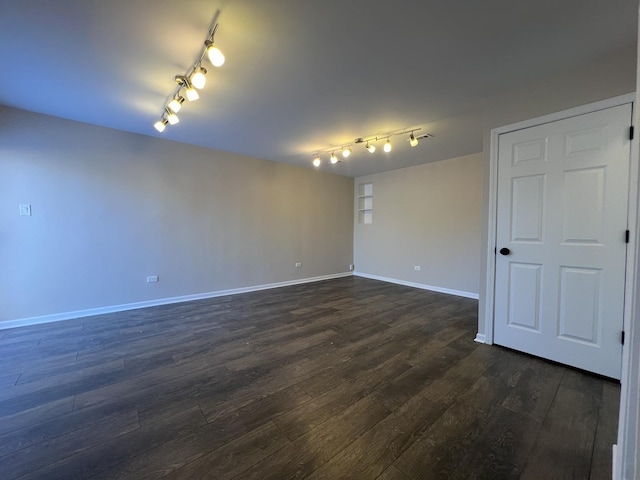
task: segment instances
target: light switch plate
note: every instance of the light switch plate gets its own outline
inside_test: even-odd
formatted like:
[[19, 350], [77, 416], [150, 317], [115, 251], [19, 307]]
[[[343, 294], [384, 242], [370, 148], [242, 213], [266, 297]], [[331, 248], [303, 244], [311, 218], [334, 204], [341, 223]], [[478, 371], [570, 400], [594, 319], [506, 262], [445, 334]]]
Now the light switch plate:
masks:
[[31, 216], [31, 205], [29, 204], [19, 204], [19, 215], [22, 216]]

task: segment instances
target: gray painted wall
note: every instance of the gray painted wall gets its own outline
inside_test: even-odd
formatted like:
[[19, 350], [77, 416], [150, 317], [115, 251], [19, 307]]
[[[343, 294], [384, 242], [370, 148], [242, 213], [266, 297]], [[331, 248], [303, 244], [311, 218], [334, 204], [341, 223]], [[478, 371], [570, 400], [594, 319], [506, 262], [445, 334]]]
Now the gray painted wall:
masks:
[[[360, 224], [356, 214], [354, 224], [354, 259], [357, 272], [440, 288], [475, 294], [479, 292], [482, 184], [483, 167], [482, 155], [480, 153], [363, 177], [355, 178], [355, 210], [358, 208], [358, 184], [371, 182], [373, 186], [373, 224]], [[413, 266], [421, 266], [421, 271], [415, 271]]]
[[[353, 179], [277, 163], [220, 152], [11, 109], [0, 106], [0, 321], [25, 318], [280, 282], [346, 272], [353, 261]], [[20, 202], [32, 204], [32, 217], [18, 215]], [[146, 284], [146, 275], [160, 275], [157, 284]], [[303, 268], [295, 269], [295, 262], [303, 262]]]

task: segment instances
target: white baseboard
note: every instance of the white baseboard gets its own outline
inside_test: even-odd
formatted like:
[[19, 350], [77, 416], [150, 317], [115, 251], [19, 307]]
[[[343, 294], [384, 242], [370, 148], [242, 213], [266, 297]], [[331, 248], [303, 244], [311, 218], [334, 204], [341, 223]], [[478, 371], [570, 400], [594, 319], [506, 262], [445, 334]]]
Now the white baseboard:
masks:
[[335, 274], [294, 280], [268, 284], [225, 290], [168, 298], [118, 305], [81, 310], [41, 316], [18, 319], [14, 320], [0, 321], [0, 330], [33, 325], [62, 321], [76, 318], [99, 315], [143, 308], [210, 298], [246, 293], [269, 289], [284, 287], [344, 277], [352, 276], [352, 272], [346, 272]]
[[483, 334], [477, 333], [476, 337], [475, 337], [474, 341], [480, 343], [486, 343], [486, 339], [485, 334]]
[[476, 293], [467, 292], [440, 287], [417, 283], [370, 274], [359, 272], [352, 272], [356, 276], [402, 285], [441, 293], [442, 293], [464, 297], [474, 299], [478, 299], [479, 295]]

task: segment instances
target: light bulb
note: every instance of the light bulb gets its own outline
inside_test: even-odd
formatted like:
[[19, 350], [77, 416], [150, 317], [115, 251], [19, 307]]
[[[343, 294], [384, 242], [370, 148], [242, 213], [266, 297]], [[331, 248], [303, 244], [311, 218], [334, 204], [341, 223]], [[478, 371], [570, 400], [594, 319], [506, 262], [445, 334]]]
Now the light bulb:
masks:
[[165, 129], [167, 124], [167, 120], [163, 119], [161, 119], [156, 122], [155, 121], [154, 127], [158, 132], [162, 133]]
[[409, 139], [409, 143], [411, 147], [414, 147], [418, 145], [418, 139], [414, 136], [413, 131], [410, 135]]
[[350, 147], [345, 147], [342, 152], [342, 154], [344, 158], [348, 158], [352, 151]]
[[319, 167], [321, 164], [321, 160], [319, 156], [318, 156], [314, 158], [312, 163], [315, 167]]
[[370, 153], [374, 153], [376, 149], [376, 146], [374, 144], [370, 144], [367, 142], [366, 148]]
[[174, 125], [178, 123], [180, 121], [179, 120], [178, 116], [174, 113], [170, 111], [167, 111], [167, 115], [166, 118], [168, 122], [170, 125]]
[[186, 88], [185, 92], [186, 96], [189, 101], [194, 101], [198, 99], [199, 99], [199, 95], [196, 89], [191, 86], [190, 86]]
[[177, 113], [180, 111], [183, 101], [184, 103], [184, 98], [180, 96], [176, 96], [169, 102], [168, 107], [171, 110], [175, 113]]
[[384, 146], [383, 149], [385, 152], [389, 153], [391, 151], [392, 147], [391, 143], [389, 139], [387, 139], [387, 141]]
[[190, 79], [192, 84], [195, 88], [200, 89], [204, 88], [206, 81], [206, 69], [200, 67], [196, 70], [192, 74]]
[[207, 46], [207, 54], [210, 61], [215, 67], [219, 67], [223, 65], [225, 61], [225, 57], [223, 53], [216, 47], [210, 42], [206, 42]]
[[336, 164], [338, 161], [338, 159], [336, 155], [332, 151], [330, 158], [331, 165], [332, 164]]

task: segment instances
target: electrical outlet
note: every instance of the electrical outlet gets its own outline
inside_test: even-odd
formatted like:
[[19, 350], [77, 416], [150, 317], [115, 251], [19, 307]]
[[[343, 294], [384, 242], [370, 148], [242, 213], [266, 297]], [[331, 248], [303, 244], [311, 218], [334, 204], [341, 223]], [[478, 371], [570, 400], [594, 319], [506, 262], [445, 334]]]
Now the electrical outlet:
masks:
[[159, 277], [157, 275], [153, 275], [151, 276], [147, 276], [146, 279], [147, 283], [156, 283], [159, 281]]
[[349, 267], [349, 271], [353, 271], [354, 269], [354, 264], [350, 264]]
[[300, 268], [302, 267], [302, 263], [301, 262], [297, 262], [295, 265], [296, 268]]
[[414, 270], [416, 271], [420, 271], [421, 269], [421, 267], [419, 266], [414, 266]]
[[29, 204], [19, 204], [19, 215], [22, 216], [31, 216], [31, 205]]

